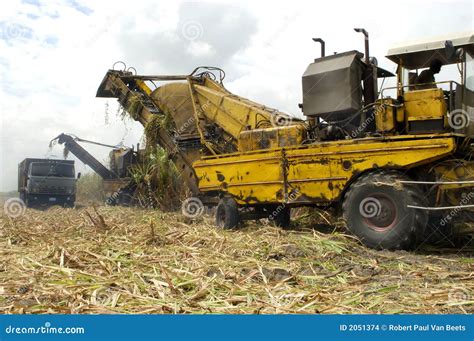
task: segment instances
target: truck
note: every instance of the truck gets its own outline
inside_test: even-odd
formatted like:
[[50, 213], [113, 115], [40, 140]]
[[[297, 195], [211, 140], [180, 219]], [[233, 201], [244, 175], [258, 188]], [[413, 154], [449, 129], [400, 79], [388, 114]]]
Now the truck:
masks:
[[[74, 207], [76, 196], [76, 181], [74, 161], [69, 160], [32, 158], [26, 158], [18, 164], [18, 191], [21, 199], [27, 207], [32, 207], [58, 205], [66, 207]], [[79, 173], [77, 178], [81, 177]]]
[[[446, 235], [455, 219], [472, 221], [474, 206], [474, 152], [473, 81], [474, 36], [471, 32], [396, 46], [388, 52], [387, 58], [396, 65], [396, 74], [378, 66], [377, 59], [369, 55], [369, 34], [364, 28], [356, 28], [356, 32], [364, 34], [364, 53], [354, 50], [326, 56], [324, 39], [312, 39], [321, 44], [321, 55], [308, 65], [302, 77], [302, 102], [300, 107], [306, 119], [301, 119], [233, 94], [224, 87], [225, 72], [216, 67], [200, 67], [186, 75], [137, 75], [135, 68], [109, 69], [97, 90], [97, 97], [116, 98], [128, 115], [144, 126], [147, 146], [159, 145], [167, 151], [192, 195], [206, 205], [217, 205], [215, 220], [219, 228], [238, 228], [243, 220], [265, 218], [282, 227], [290, 226], [292, 208], [302, 206], [333, 208], [346, 221], [347, 229], [369, 247], [377, 249], [415, 249], [435, 234]], [[458, 72], [452, 74], [453, 78], [428, 84], [416, 84], [417, 74], [436, 58], [442, 66], [457, 65]], [[383, 87], [384, 80], [393, 78], [395, 86]]]

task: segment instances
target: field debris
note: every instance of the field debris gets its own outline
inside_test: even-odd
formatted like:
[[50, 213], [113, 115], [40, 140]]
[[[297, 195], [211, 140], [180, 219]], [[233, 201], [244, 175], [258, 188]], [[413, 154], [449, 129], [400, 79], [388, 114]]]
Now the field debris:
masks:
[[241, 229], [232, 231], [216, 229], [210, 216], [196, 222], [184, 223], [177, 213], [163, 212], [157, 210], [103, 206], [90, 208], [66, 209], [54, 207], [44, 211], [28, 209], [24, 215], [14, 219], [2, 214], [0, 220], [0, 313], [63, 313], [67, 314], [138, 313], [227, 313], [252, 314], [295, 313], [416, 313], [421, 314], [444, 313], [474, 313], [474, 266], [472, 246], [461, 250], [409, 252], [374, 251], [362, 246], [352, 237], [346, 236], [339, 228], [324, 234], [312, 229], [284, 230], [264, 224], [249, 223]]

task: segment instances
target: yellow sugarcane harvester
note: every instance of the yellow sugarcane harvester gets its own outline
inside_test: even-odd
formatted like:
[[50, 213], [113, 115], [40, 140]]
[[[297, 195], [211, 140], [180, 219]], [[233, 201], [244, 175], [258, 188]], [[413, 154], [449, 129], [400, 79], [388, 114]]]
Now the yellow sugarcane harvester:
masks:
[[[446, 38], [415, 43], [391, 49], [386, 57], [398, 65], [396, 75], [378, 67], [376, 59], [369, 57], [368, 33], [363, 29], [355, 29], [365, 35], [365, 53], [352, 51], [326, 56], [324, 40], [318, 38], [313, 40], [321, 43], [321, 56], [308, 66], [302, 77], [303, 98], [300, 106], [307, 120], [299, 119], [233, 94], [221, 83], [225, 75], [219, 68], [200, 67], [188, 75], [158, 76], [137, 75], [133, 70], [108, 70], [98, 90], [97, 97], [115, 97], [131, 117], [153, 132], [155, 141], [168, 152], [192, 194], [208, 205], [217, 204], [216, 223], [221, 228], [235, 228], [244, 219], [268, 218], [281, 227], [289, 226], [291, 208], [301, 206], [333, 207], [340, 209], [350, 231], [371, 248], [404, 249], [416, 247], [426, 238], [427, 231], [446, 228], [457, 217], [466, 216], [471, 220], [474, 207], [474, 161], [473, 157], [474, 123], [473, 110], [474, 104], [474, 40], [472, 32]], [[457, 65], [456, 79], [432, 84], [416, 84], [418, 70], [428, 67], [434, 58], [442, 65]], [[378, 80], [396, 76], [396, 86], [379, 89]]]

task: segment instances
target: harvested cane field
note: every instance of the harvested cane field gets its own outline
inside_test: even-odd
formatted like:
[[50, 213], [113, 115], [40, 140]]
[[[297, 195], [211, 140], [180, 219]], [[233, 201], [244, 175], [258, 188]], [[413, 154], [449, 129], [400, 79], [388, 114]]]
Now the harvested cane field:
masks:
[[53, 207], [44, 211], [29, 209], [19, 218], [11, 218], [2, 213], [0, 235], [0, 309], [2, 313], [62, 313], [97, 314], [120, 313], [226, 313], [234, 314], [313, 313], [474, 313], [474, 269], [472, 245], [461, 249], [425, 249], [415, 252], [392, 252], [371, 250], [362, 246], [339, 227], [331, 227], [324, 232], [308, 228], [302, 220], [296, 222], [294, 230], [287, 231], [260, 223], [250, 223], [235, 231], [217, 230], [210, 215], [188, 222], [178, 213], [164, 213], [157, 210], [98, 206], [69, 209]]

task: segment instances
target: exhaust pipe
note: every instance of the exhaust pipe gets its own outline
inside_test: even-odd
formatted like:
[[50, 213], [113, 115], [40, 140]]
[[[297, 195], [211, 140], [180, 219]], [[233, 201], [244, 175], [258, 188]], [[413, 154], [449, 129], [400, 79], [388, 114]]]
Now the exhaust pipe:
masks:
[[[354, 28], [354, 32], [355, 31], [364, 35], [365, 47], [365, 58], [366, 70], [363, 76], [363, 83], [364, 87], [363, 91], [364, 97], [364, 104], [367, 105], [375, 102], [377, 95], [377, 82], [375, 66], [370, 62], [369, 43], [369, 33], [363, 28]], [[368, 121], [367, 128], [368, 131], [375, 131], [375, 114], [373, 110], [369, 110], [369, 111], [361, 117], [362, 121]]]
[[364, 35], [365, 45], [365, 63], [367, 67], [367, 72], [365, 73], [363, 81], [364, 85], [364, 96], [366, 105], [375, 102], [377, 94], [377, 89], [376, 78], [374, 81], [374, 65], [370, 62], [369, 45], [369, 35], [367, 31], [363, 28], [354, 28], [355, 31]]
[[363, 33], [363, 34], [365, 38], [365, 61], [368, 66], [370, 64], [369, 55], [369, 35], [367, 31], [363, 28], [354, 28], [354, 32], [355, 31], [359, 33]]
[[311, 39], [315, 42], [319, 42], [321, 45], [321, 57], [325, 57], [325, 41], [321, 38], [313, 38]]

